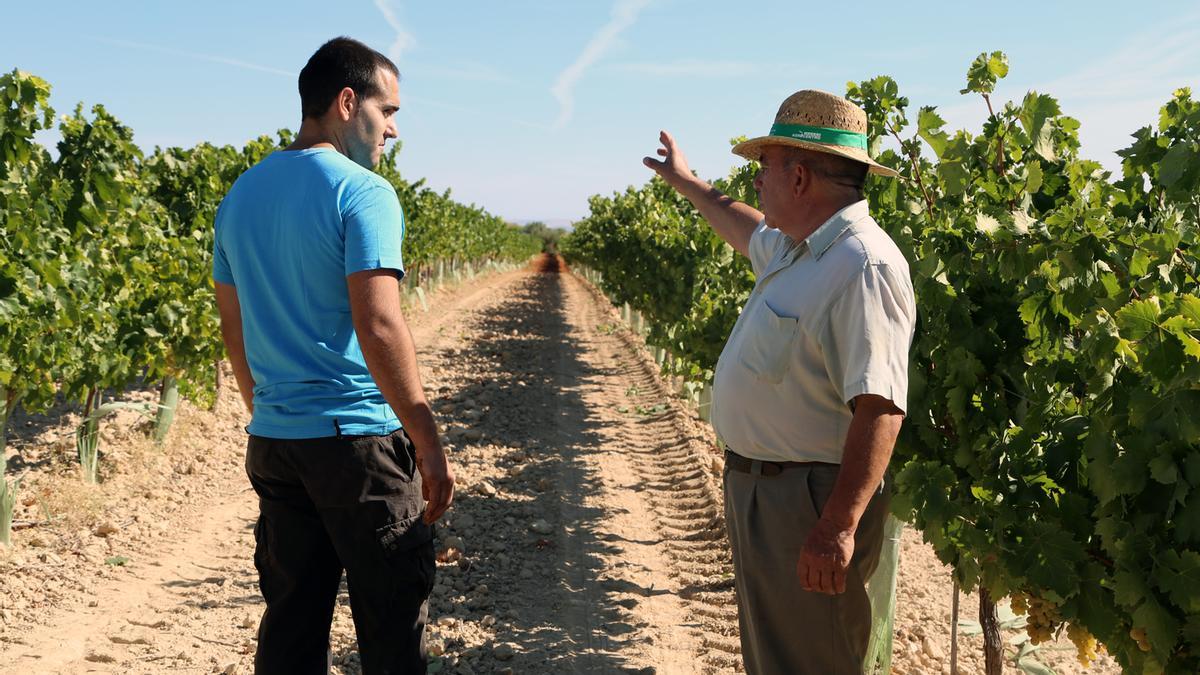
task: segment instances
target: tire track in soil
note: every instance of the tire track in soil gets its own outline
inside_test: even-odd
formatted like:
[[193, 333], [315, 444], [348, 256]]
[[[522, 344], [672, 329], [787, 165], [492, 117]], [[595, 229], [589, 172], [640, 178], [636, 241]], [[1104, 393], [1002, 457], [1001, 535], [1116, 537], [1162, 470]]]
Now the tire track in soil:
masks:
[[[616, 322], [617, 328], [602, 348], [623, 360], [622, 374], [648, 401], [641, 409], [649, 411], [667, 408], [656, 414], [642, 416], [624, 448], [638, 468], [673, 564], [672, 575], [693, 619], [689, 624], [703, 647], [698, 657], [705, 673], [742, 672], [731, 554], [724, 529], [723, 510], [717, 478], [721, 464], [707, 433], [666, 390], [657, 366], [648, 358], [640, 338]], [[572, 281], [591, 295], [592, 302], [608, 308], [607, 319], [615, 322], [617, 315], [606, 298], [590, 284], [572, 275]], [[607, 395], [609, 404], [618, 404], [621, 398], [610, 390]]]
[[[696, 618], [668, 543], [674, 536], [663, 531], [655, 510], [673, 504], [649, 483], [644, 456], [695, 442], [668, 416], [653, 418], [628, 412], [633, 405], [668, 408], [668, 398], [623, 337], [611, 330], [611, 307], [548, 257], [540, 271], [508, 291], [506, 300], [465, 327], [460, 344], [446, 346], [429, 362], [430, 373], [458, 373], [432, 386], [443, 403], [438, 406], [450, 425], [447, 435], [461, 488], [440, 536], [440, 550], [452, 544], [466, 551], [458, 563], [441, 565], [433, 596], [431, 641], [439, 658], [433, 669], [460, 672], [560, 673], [565, 672], [693, 673], [707, 648], [699, 627], [719, 620]], [[698, 521], [711, 522], [711, 512]]]
[[[618, 325], [611, 304], [549, 258], [538, 274], [528, 269], [471, 282], [434, 299], [432, 310], [411, 320], [426, 383], [460, 480], [458, 498], [438, 532], [440, 550], [457, 543], [463, 557], [441, 564], [431, 603], [431, 672], [486, 673], [634, 672], [653, 673], [733, 672], [739, 669], [729, 555], [724, 541], [710, 451], [703, 434], [670, 398], [633, 336]], [[220, 504], [198, 504], [188, 522], [172, 524], [160, 544], [139, 553], [137, 573], [99, 583], [93, 602], [64, 603], [7, 652], [1, 672], [249, 673], [261, 605], [252, 561], [255, 502], [239, 470], [218, 477], [229, 499]], [[335, 674], [360, 673], [344, 585], [331, 632]]]

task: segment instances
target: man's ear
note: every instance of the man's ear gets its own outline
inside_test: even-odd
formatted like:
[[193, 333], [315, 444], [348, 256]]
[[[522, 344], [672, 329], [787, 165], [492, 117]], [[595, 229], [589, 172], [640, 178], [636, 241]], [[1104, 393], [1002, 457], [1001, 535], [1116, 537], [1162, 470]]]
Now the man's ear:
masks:
[[345, 87], [335, 97], [334, 104], [339, 118], [344, 122], [349, 121], [354, 115], [358, 106], [357, 95], [351, 87]]
[[812, 171], [800, 161], [795, 161], [792, 166], [793, 186], [793, 190], [796, 196], [801, 196], [811, 187], [814, 176]]

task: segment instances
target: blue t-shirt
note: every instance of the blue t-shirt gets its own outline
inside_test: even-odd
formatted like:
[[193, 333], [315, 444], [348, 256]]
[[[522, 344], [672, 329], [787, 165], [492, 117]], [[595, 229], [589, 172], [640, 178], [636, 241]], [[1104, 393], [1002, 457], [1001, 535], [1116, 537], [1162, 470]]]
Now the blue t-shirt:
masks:
[[367, 434], [389, 434], [401, 425], [369, 373], [353, 326], [346, 276], [358, 271], [390, 268], [402, 277], [403, 213], [394, 189], [385, 180], [332, 149], [313, 149], [275, 152], [240, 176], [220, 205], [215, 220], [213, 279], [236, 287], [241, 313], [246, 355], [255, 381], [253, 417], [247, 431], [258, 436], [288, 439]]

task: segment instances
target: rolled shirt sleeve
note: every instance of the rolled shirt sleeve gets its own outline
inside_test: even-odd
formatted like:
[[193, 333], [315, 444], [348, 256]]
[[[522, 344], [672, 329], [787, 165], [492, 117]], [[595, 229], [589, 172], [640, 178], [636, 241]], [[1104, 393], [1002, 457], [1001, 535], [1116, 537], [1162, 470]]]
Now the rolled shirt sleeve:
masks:
[[345, 227], [345, 272], [347, 276], [356, 272], [375, 269], [394, 269], [401, 278], [404, 273], [402, 246], [404, 231], [404, 221], [403, 212], [396, 194], [389, 185], [375, 185], [358, 193], [345, 209], [343, 216]]
[[871, 394], [886, 398], [903, 411], [907, 410], [908, 373], [909, 351], [913, 337], [916, 313], [913, 290], [905, 270], [900, 270], [889, 264], [874, 262], [865, 265], [859, 274], [852, 277], [831, 308], [827, 330], [823, 331], [821, 347], [826, 357], [826, 365], [831, 383], [840, 390], [842, 400], [848, 404], [858, 395]]

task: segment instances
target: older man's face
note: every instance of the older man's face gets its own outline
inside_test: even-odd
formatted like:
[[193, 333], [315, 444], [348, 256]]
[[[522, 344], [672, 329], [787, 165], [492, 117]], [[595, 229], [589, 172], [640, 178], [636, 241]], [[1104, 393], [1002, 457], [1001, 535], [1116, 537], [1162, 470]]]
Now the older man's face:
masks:
[[759, 208], [763, 213], [768, 227], [778, 228], [787, 211], [793, 207], [795, 199], [795, 178], [794, 164], [791, 160], [791, 155], [785, 147], [772, 145], [764, 148], [760, 157], [760, 169], [754, 183], [759, 199]]

